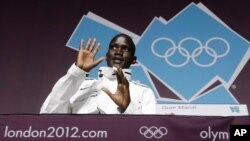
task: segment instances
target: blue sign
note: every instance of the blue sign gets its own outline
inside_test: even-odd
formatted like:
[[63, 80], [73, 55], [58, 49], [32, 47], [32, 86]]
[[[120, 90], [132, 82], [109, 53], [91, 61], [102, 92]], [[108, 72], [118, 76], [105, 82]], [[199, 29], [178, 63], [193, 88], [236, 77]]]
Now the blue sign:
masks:
[[[191, 3], [173, 18], [167, 22], [155, 17], [142, 35], [137, 43], [137, 49], [136, 53], [139, 63], [131, 68], [134, 74], [133, 78], [138, 80], [152, 88], [159, 103], [181, 103], [204, 104], [238, 104], [238, 102], [229, 90], [229, 88], [249, 58], [249, 42], [240, 36], [206, 9], [204, 9], [198, 5]], [[71, 48], [78, 50], [81, 39], [96, 38], [100, 42], [102, 46], [96, 58], [105, 55], [111, 38], [117, 34], [123, 32], [122, 28], [107, 26], [107, 24], [101, 20], [95, 20], [85, 15], [79, 23], [67, 44]], [[128, 32], [132, 38], [137, 39], [137, 35], [133, 34], [132, 32]], [[92, 71], [92, 76], [97, 76], [97, 68]], [[165, 89], [169, 92], [159, 92], [160, 87]], [[106, 65], [105, 62], [100, 65]]]
[[[249, 43], [219, 21], [209, 15], [194, 4], [191, 4], [166, 24], [164, 24], [158, 20], [154, 20], [143, 34], [137, 46], [138, 53], [143, 52], [142, 54], [138, 54], [138, 58], [147, 69], [158, 78], [181, 99], [183, 103], [222, 103], [226, 104], [239, 103], [228, 90], [227, 84], [231, 82], [235, 74], [238, 71], [239, 65], [243, 60], [249, 48]], [[220, 87], [213, 88], [205, 93], [201, 93], [216, 82], [217, 80], [222, 84]], [[161, 103], [172, 103], [171, 100], [161, 100]], [[147, 58], [145, 58], [143, 54], [147, 54]]]

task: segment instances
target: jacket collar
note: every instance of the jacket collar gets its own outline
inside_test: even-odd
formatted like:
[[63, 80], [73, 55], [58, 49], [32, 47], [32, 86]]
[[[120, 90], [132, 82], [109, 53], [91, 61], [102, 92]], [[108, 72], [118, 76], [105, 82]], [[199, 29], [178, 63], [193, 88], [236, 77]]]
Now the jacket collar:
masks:
[[[111, 67], [100, 67], [98, 73], [98, 79], [105, 77], [111, 80], [115, 80], [114, 79], [116, 80], [116, 76], [113, 68]], [[131, 80], [132, 70], [130, 69], [123, 69], [123, 72], [128, 81], [129, 81]]]

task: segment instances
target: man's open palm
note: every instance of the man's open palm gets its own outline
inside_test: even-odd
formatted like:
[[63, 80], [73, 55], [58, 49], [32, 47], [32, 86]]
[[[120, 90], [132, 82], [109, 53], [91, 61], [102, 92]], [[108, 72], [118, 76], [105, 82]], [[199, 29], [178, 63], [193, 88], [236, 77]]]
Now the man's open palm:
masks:
[[95, 56], [97, 53], [100, 47], [100, 43], [97, 43], [96, 45], [96, 39], [89, 39], [85, 47], [84, 46], [84, 40], [81, 40], [80, 47], [76, 63], [77, 66], [87, 72], [88, 72], [99, 64], [104, 60], [105, 60], [105, 57], [102, 57], [96, 60], [94, 60]]

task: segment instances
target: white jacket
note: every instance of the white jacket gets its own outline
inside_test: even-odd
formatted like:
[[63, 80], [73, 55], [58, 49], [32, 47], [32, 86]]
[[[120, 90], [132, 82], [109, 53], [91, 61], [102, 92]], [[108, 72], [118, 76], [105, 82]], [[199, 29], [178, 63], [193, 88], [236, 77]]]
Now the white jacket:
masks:
[[[61, 113], [84, 114], [121, 114], [118, 109], [118, 107], [112, 100], [105, 92], [100, 89], [103, 87], [107, 87], [113, 94], [116, 90], [117, 86], [117, 82], [116, 77], [114, 74], [114, 70], [110, 67], [101, 67], [99, 70], [99, 79], [89, 79], [86, 72], [79, 68], [74, 64], [69, 69], [67, 74], [57, 81], [51, 92], [43, 104], [40, 113]], [[123, 114], [155, 114], [156, 101], [152, 90], [146, 86], [136, 82], [131, 81], [131, 69], [123, 69], [124, 74], [129, 82], [130, 95], [131, 101], [129, 105]]]

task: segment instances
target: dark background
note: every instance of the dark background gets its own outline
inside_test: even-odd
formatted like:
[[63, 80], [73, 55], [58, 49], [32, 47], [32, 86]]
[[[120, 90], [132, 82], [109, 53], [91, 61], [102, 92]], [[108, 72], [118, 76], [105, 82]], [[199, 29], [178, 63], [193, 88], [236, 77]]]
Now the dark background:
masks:
[[[151, 21], [156, 16], [161, 16], [168, 20], [170, 19], [192, 2], [201, 2], [207, 7], [235, 31], [248, 40], [250, 40], [250, 7], [249, 2], [242, 0], [233, 1], [225, 0], [214, 1], [210, 0], [191, 1], [191, 0], [106, 0], [39, 0], [5, 0], [1, 0], [0, 3], [0, 87], [0, 114], [27, 113], [38, 113], [43, 102], [51, 90], [54, 84], [59, 78], [65, 74], [67, 70], [76, 59], [77, 52], [65, 46], [70, 36], [83, 15], [90, 11], [108, 20], [137, 34], [141, 35]], [[244, 68], [233, 85], [234, 86], [231, 90], [240, 103], [250, 105], [249, 87], [250, 79], [249, 78], [250, 66], [249, 61]]]

